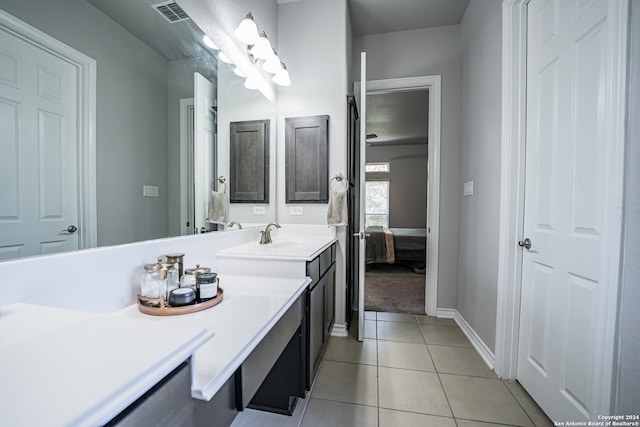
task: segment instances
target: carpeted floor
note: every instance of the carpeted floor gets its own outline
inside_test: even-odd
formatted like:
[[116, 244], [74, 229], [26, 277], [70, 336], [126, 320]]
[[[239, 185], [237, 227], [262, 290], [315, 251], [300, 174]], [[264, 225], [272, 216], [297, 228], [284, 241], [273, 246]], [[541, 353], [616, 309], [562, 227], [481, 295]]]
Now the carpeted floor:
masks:
[[365, 310], [369, 311], [416, 314], [425, 314], [425, 274], [415, 274], [409, 267], [398, 265], [390, 265], [379, 264], [369, 267], [365, 279]]

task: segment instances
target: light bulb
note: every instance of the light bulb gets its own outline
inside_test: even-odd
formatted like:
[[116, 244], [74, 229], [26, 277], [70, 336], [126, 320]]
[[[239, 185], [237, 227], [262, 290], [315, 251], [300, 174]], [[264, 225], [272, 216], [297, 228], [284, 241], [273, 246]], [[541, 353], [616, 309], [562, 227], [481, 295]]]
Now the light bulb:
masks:
[[252, 48], [251, 53], [256, 57], [264, 60], [268, 58], [272, 54], [273, 50], [265, 32], [262, 32]]
[[264, 63], [262, 64], [262, 68], [267, 72], [272, 73], [270, 74], [275, 74], [282, 68], [280, 59], [279, 58], [275, 50], [273, 50], [273, 55], [266, 59]]
[[228, 64], [232, 64], [233, 63], [231, 60], [224, 52], [220, 51], [218, 54], [218, 58], [222, 61]]
[[257, 88], [257, 87], [248, 77], [245, 81], [244, 86], [246, 88], [252, 90], [256, 90]]
[[281, 63], [282, 69], [276, 73], [272, 79], [273, 82], [281, 86], [290, 86], [291, 82], [290, 77], [285, 64]]
[[235, 36], [242, 42], [250, 45], [255, 44], [260, 35], [259, 35], [257, 27], [254, 21], [251, 13], [249, 12], [244, 19], [243, 19], [234, 32]]
[[209, 36], [205, 35], [203, 36], [203, 40], [206, 46], [210, 48], [215, 50], [219, 50], [219, 48], [213, 41]]

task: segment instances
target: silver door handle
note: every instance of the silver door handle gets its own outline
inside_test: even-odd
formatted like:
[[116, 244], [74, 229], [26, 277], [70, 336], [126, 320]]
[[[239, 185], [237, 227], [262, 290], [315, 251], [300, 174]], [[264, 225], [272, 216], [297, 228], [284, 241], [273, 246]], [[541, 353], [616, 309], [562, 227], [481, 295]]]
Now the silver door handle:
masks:
[[66, 229], [60, 230], [63, 232], [68, 232], [66, 233], [72, 234], [77, 231], [77, 227], [74, 225], [69, 225]]
[[354, 237], [358, 237], [359, 239], [363, 239], [371, 236], [370, 235], [369, 233], [360, 232], [352, 234]]
[[525, 240], [518, 241], [518, 245], [526, 249], [531, 249], [532, 245], [532, 241], [528, 238], [523, 239]]

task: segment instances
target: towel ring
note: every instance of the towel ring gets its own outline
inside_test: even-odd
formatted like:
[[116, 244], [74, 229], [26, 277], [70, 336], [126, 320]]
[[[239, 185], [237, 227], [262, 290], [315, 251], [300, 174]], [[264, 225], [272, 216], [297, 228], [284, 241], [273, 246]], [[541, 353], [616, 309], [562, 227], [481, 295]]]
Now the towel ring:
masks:
[[218, 182], [225, 187], [224, 188], [223, 192], [226, 193], [226, 180], [223, 176], [219, 176], [213, 181], [212, 182], [210, 186], [211, 191], [216, 191], [215, 188], [214, 184], [217, 182]]
[[[333, 177], [331, 179], [329, 184], [331, 188], [333, 183], [335, 181], [339, 183], [346, 179], [345, 178], [340, 172]], [[343, 189], [348, 189], [348, 183], [345, 183], [347, 184], [343, 186]]]

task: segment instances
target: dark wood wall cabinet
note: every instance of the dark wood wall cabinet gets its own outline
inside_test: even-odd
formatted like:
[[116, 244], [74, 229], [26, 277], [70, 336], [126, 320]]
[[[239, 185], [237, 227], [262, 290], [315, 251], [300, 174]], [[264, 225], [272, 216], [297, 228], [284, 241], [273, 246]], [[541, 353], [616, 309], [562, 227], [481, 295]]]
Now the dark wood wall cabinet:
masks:
[[230, 122], [230, 164], [229, 195], [231, 203], [269, 203], [269, 120], [258, 120], [254, 121]]
[[324, 115], [316, 116], [289, 118], [285, 119], [285, 147], [286, 203], [328, 203], [328, 176], [329, 154], [328, 147], [329, 115]]

